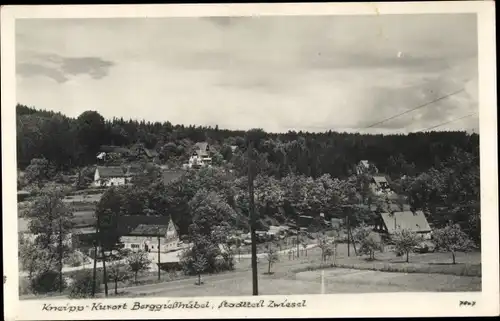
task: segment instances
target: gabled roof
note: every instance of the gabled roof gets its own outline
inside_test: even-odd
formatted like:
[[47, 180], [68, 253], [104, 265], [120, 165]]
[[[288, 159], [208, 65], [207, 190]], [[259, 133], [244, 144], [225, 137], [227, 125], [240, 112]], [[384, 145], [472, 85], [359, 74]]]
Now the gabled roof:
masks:
[[378, 175], [374, 175], [376, 176], [373, 176], [373, 179], [377, 184], [386, 183], [388, 184], [388, 182], [385, 176]]
[[120, 234], [125, 235], [129, 235], [129, 233], [140, 225], [158, 225], [163, 226], [163, 225], [167, 226], [169, 224], [170, 218], [169, 216], [153, 215], [125, 215], [120, 218], [118, 223], [118, 227]]
[[142, 173], [144, 173], [145, 169], [143, 169], [143, 167], [139, 165], [130, 165], [127, 170], [127, 174], [130, 175], [138, 175]]
[[194, 144], [194, 149], [197, 150], [204, 151], [208, 151], [208, 143], [206, 142], [198, 142]]
[[100, 151], [105, 152], [118, 153], [125, 154], [129, 154], [132, 152], [128, 149], [123, 147], [107, 145], [103, 145], [100, 147]]
[[164, 184], [166, 185], [174, 181], [175, 181], [181, 177], [185, 174], [185, 171], [183, 170], [164, 170], [162, 174], [162, 179]]
[[393, 214], [387, 213], [381, 213], [381, 216], [386, 227], [390, 235], [398, 229], [407, 229], [414, 232], [430, 232], [431, 229], [427, 220], [423, 212], [421, 211], [412, 212], [410, 211], [405, 211], [401, 212], [394, 212]]
[[168, 225], [151, 224], [140, 224], [131, 230], [128, 234], [128, 235], [133, 236], [165, 236], [168, 228]]
[[369, 168], [369, 164], [368, 160], [361, 160], [360, 163], [361, 165], [367, 168]]
[[126, 175], [121, 167], [104, 167], [98, 166], [97, 169], [101, 178], [114, 177], [125, 177]]

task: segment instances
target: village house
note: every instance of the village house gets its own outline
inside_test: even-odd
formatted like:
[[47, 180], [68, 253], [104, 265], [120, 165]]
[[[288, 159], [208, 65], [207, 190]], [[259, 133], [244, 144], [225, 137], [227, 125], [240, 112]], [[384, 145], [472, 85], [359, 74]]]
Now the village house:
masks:
[[387, 195], [391, 195], [394, 193], [393, 192], [390, 187], [389, 183], [387, 179], [384, 175], [374, 175], [371, 177], [370, 184], [370, 188], [375, 195], [383, 195], [383, 194]]
[[124, 248], [134, 251], [159, 252], [171, 252], [179, 249], [180, 241], [178, 230], [172, 220], [167, 217], [161, 216], [150, 216], [137, 215], [133, 216], [124, 217], [127, 230], [120, 239], [120, 241], [123, 245]]
[[187, 167], [192, 168], [200, 168], [206, 166], [211, 166], [212, 160], [210, 156], [210, 147], [208, 143], [206, 142], [199, 142], [194, 145], [192, 154], [191, 155], [188, 162]]
[[121, 167], [111, 167], [97, 166], [94, 176], [94, 180], [93, 185], [97, 187], [107, 186], [105, 187], [113, 186], [117, 186], [124, 185], [130, 182], [130, 178], [127, 172]]
[[397, 230], [406, 229], [419, 234], [425, 239], [430, 239], [432, 230], [423, 212], [421, 211], [416, 211], [404, 210], [406, 211], [388, 212], [379, 213], [380, 215], [375, 226], [375, 230], [389, 236], [393, 235]]
[[93, 185], [97, 187], [105, 187], [126, 185], [131, 183], [133, 177], [145, 172], [145, 169], [138, 165], [131, 165], [125, 168], [120, 166], [98, 166], [95, 172]]

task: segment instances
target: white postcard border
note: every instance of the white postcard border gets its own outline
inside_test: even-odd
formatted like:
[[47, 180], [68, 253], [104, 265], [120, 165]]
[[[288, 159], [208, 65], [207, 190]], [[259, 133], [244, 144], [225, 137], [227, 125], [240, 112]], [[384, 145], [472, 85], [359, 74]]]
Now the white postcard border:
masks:
[[[65, 6], [4, 6], [1, 10], [1, 45], [2, 161], [3, 249], [4, 271], [7, 281], [4, 285], [5, 320], [31, 320], [90, 319], [183, 318], [278, 317], [300, 317], [407, 316], [465, 316], [498, 315], [499, 311], [498, 201], [497, 134], [496, 118], [495, 25], [494, 1], [457, 1], [451, 2], [361, 3], [255, 4], [191, 5], [139, 5]], [[16, 135], [15, 108], [16, 102], [15, 53], [15, 19], [36, 18], [183, 17], [208, 16], [321, 15], [360, 15], [413, 14], [418, 13], [477, 13], [479, 57], [479, 84], [482, 232], [482, 293], [391, 293], [271, 296], [180, 298], [152, 298], [89, 300], [38, 300], [20, 301], [18, 294], [16, 165]], [[167, 300], [174, 301], [205, 303], [208, 299], [214, 307], [206, 309], [190, 309], [154, 311], [142, 310], [105, 311], [61, 312], [42, 312], [43, 303], [65, 306], [88, 305], [99, 302], [105, 304], [126, 303], [132, 307], [136, 301], [142, 304], [165, 304]], [[295, 302], [306, 300], [306, 308], [216, 308], [224, 299], [231, 302], [269, 300]], [[459, 307], [459, 301], [476, 301], [475, 306]]]

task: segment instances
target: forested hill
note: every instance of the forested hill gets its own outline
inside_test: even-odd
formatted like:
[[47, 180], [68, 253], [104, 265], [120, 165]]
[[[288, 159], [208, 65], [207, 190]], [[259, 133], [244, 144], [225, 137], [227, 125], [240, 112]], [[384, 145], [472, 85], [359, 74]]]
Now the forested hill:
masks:
[[[148, 122], [118, 118], [105, 120], [98, 112], [86, 111], [75, 119], [58, 113], [17, 105], [17, 157], [19, 166], [22, 170], [35, 158], [45, 158], [62, 170], [94, 164], [101, 145], [111, 145], [127, 147], [139, 143], [150, 149], [154, 149], [160, 154], [160, 161], [175, 166], [179, 165], [187, 159], [190, 145], [200, 141], [207, 141], [212, 147], [217, 156], [227, 163], [238, 163], [238, 158], [233, 157], [231, 146], [238, 146], [241, 153], [245, 148], [245, 131], [224, 130], [214, 127], [175, 125], [169, 122]], [[479, 155], [479, 136], [475, 134], [470, 135], [464, 132], [440, 132], [414, 133], [406, 135], [376, 135], [341, 133], [330, 131], [322, 133], [292, 132], [279, 134], [273, 133], [263, 133], [263, 138], [257, 148], [262, 167], [267, 173], [281, 178], [290, 172], [315, 177], [328, 173], [335, 177], [345, 177], [353, 173], [353, 165], [364, 159], [372, 161], [381, 171], [397, 176], [403, 174], [413, 175], [437, 166], [444, 160], [449, 158], [456, 149], [469, 152], [478, 163]]]

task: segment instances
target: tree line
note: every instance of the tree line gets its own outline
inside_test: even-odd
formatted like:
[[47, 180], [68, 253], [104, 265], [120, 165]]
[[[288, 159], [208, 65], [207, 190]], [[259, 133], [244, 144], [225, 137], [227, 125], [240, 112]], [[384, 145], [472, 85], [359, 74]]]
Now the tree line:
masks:
[[[188, 159], [192, 144], [201, 141], [207, 141], [213, 148], [213, 157], [216, 163], [230, 163], [237, 169], [243, 165], [246, 147], [244, 131], [223, 130], [217, 127], [174, 125], [169, 122], [149, 122], [117, 118], [106, 120], [96, 111], [85, 111], [76, 118], [71, 118], [59, 113], [40, 110], [17, 104], [17, 158], [20, 169], [26, 168], [34, 158], [44, 158], [57, 169], [66, 171], [96, 163], [96, 156], [102, 145], [109, 145], [127, 147], [138, 144], [157, 151], [161, 162], [177, 167]], [[259, 142], [255, 147], [261, 167], [266, 174], [280, 178], [292, 173], [316, 178], [328, 173], [333, 177], [344, 178], [353, 174], [354, 170], [353, 165], [365, 159], [375, 163], [380, 170], [394, 177], [418, 174], [435, 167], [451, 156], [455, 147], [471, 154], [476, 164], [479, 164], [479, 136], [475, 134], [470, 135], [464, 132], [422, 132], [405, 135], [371, 135], [331, 132], [318, 133], [288, 131], [287, 133], [270, 133], [262, 132]], [[233, 152], [234, 145], [239, 148]]]

